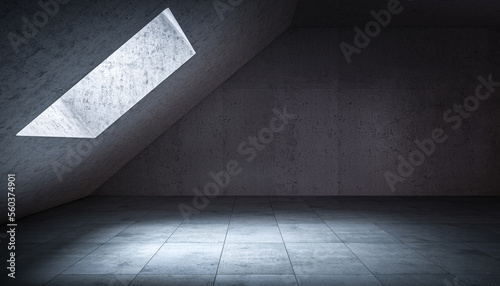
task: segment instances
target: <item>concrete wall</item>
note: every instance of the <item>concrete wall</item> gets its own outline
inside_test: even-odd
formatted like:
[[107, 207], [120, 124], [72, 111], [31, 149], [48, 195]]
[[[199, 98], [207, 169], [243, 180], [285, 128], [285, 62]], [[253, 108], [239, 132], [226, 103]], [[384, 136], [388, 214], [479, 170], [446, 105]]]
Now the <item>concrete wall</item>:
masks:
[[[221, 17], [211, 1], [185, 0], [154, 0], [132, 1], [117, 0], [97, 1], [60, 1], [58, 12], [47, 18], [36, 34], [23, 33], [23, 17], [33, 22], [33, 15], [46, 15], [36, 0], [0, 1], [0, 29], [4, 38], [0, 44], [0, 175], [6, 186], [8, 173], [16, 173], [16, 218], [87, 196], [95, 190], [196, 105], [289, 27], [295, 8], [296, 0], [266, 1], [244, 1]], [[196, 52], [192, 58], [95, 139], [28, 137], [17, 137], [16, 134], [166, 8], [170, 8]], [[26, 34], [29, 39], [15, 51], [6, 36], [11, 32], [18, 35]], [[0, 197], [0, 222], [7, 220], [7, 195]], [[53, 0], [42, 3], [58, 3]]]
[[[315, 28], [291, 28], [254, 58], [98, 189], [94, 195], [193, 195], [193, 188], [201, 188], [213, 180], [208, 173], [223, 170], [228, 161], [236, 160], [241, 170], [220, 193], [227, 195], [498, 195], [500, 183], [500, 90], [493, 92], [455, 131], [452, 124], [443, 121], [443, 113], [455, 104], [463, 104], [464, 98], [474, 95], [479, 75], [500, 81], [500, 51], [500, 31], [487, 29], [443, 28], [397, 28], [385, 30], [347, 64], [339, 48], [341, 41], [352, 43], [354, 34], [353, 29]], [[286, 107], [289, 113], [297, 114], [298, 118], [290, 122], [283, 131], [275, 133], [272, 141], [249, 163], [238, 151], [239, 144], [269, 126], [269, 121], [274, 117], [273, 108], [282, 109]], [[425, 156], [422, 164], [414, 167], [413, 174], [398, 172], [401, 161], [399, 155], [407, 160], [411, 152], [418, 149], [414, 141], [428, 139], [435, 128], [442, 128], [447, 140], [437, 145], [431, 156]], [[395, 190], [391, 191], [384, 174], [389, 171], [404, 181], [395, 183]]]

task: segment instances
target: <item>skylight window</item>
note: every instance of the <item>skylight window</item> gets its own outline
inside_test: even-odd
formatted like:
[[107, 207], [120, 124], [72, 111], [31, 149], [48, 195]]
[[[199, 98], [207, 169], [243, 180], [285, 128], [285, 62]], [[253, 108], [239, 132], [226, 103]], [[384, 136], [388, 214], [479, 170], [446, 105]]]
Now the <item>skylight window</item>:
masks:
[[19, 136], [63, 137], [84, 138], [95, 138], [105, 130], [194, 55], [195, 51], [174, 17], [171, 11], [167, 8], [75, 85], [16, 135]]

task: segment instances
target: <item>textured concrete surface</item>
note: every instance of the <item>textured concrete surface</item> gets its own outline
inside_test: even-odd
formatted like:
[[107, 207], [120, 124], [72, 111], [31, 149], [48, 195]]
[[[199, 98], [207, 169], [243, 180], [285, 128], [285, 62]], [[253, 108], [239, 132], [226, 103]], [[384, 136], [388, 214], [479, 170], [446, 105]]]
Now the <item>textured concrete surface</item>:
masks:
[[[4, 285], [243, 285], [295, 285], [410, 286], [429, 285], [438, 286], [497, 285], [500, 280], [500, 202], [499, 198], [469, 197], [248, 197], [220, 197], [212, 200], [207, 209], [184, 220], [177, 205], [191, 201], [192, 197], [94, 197], [90, 196], [19, 220], [17, 252], [18, 283], [4, 283], [6, 269], [1, 270], [0, 282]], [[8, 249], [2, 247], [0, 253], [4, 258]]]
[[[71, 1], [66, 4], [59, 4], [59, 10], [47, 19], [47, 23], [38, 23], [43, 27], [27, 33], [26, 43], [19, 46], [17, 54], [7, 39], [0, 42], [0, 94], [0, 146], [0, 173], [3, 178], [8, 173], [16, 173], [18, 207], [15, 214], [19, 217], [88, 195], [181, 117], [220, 84], [280, 34], [289, 26], [295, 6], [295, 1], [246, 1], [226, 12], [222, 21], [211, 1], [180, 0], [170, 1], [157, 0], [139, 1], [112, 0], [108, 1]], [[197, 53], [191, 60], [179, 69], [97, 138], [93, 140], [81, 140], [58, 138], [15, 137], [17, 133], [132, 36], [166, 8], [170, 8]], [[0, 27], [5, 36], [10, 32], [21, 34], [23, 30], [23, 15], [30, 21], [42, 8], [34, 1], [2, 1], [0, 9]], [[5, 214], [7, 196], [1, 196], [0, 201], [0, 213]], [[8, 217], [2, 215], [0, 221], [4, 221]]]
[[127, 41], [68, 91], [46, 110], [16, 135], [21, 136], [64, 137], [76, 138], [95, 138], [105, 130], [119, 118], [142, 99], [193, 56], [195, 52], [169, 8], [167, 8]]
[[[222, 171], [229, 160], [238, 160], [242, 169], [240, 174], [232, 177], [228, 186], [220, 192], [224, 195], [494, 195], [499, 195], [500, 141], [500, 89], [486, 100], [455, 131], [443, 119], [443, 113], [455, 104], [463, 104], [464, 98], [473, 94], [478, 82], [477, 76], [492, 74], [494, 80], [500, 81], [500, 54], [495, 47], [500, 46], [500, 32], [495, 29], [415, 28], [388, 28], [348, 64], [339, 49], [339, 42], [352, 40], [353, 29], [317, 28], [291, 28], [241, 69], [96, 191], [96, 195], [194, 195], [193, 188], [201, 189], [213, 180], [209, 173]], [[398, 174], [399, 154], [405, 158], [417, 148], [414, 141], [428, 139], [435, 128], [444, 128], [448, 137], [408, 178], [395, 184], [396, 189], [393, 193], [384, 176], [386, 170]], [[276, 132], [272, 141], [249, 163], [238, 151], [239, 144], [268, 126], [274, 108], [285, 109], [299, 116], [280, 132]]]
[[[500, 27], [500, 23], [497, 16], [500, 11], [500, 3], [495, 1], [465, 1], [443, 0], [439, 1], [429, 0], [399, 0], [398, 2], [404, 7], [404, 11], [402, 15], [392, 19], [390, 27]], [[356, 0], [352, 1], [336, 0], [299, 0], [292, 24], [292, 26], [309, 27], [353, 27], [361, 23], [365, 23], [373, 19], [369, 12], [373, 10], [377, 12], [386, 8], [390, 0]]]

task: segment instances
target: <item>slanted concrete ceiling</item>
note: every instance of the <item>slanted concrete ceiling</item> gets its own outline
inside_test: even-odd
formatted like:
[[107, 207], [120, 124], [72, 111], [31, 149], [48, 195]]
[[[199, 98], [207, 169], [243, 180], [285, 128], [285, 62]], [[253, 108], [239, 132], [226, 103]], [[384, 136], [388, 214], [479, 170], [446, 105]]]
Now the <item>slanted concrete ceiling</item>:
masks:
[[[0, 43], [0, 104], [1, 108], [0, 119], [0, 173], [6, 185], [8, 173], [16, 173], [16, 194], [17, 204], [16, 215], [20, 217], [86, 196], [91, 193], [225, 80], [289, 27], [296, 4], [296, 0], [208, 1], [185, 0], [165, 1], [158, 0], [138, 1], [60, 1], [58, 10], [48, 16], [45, 24], [30, 34], [16, 52], [6, 37], [9, 31], [21, 35], [24, 23], [23, 16], [31, 22], [42, 8], [34, 1], [3, 1], [0, 8], [0, 26], [5, 38]], [[96, 139], [15, 137], [18, 132], [157, 15], [169, 7], [196, 51], [196, 55]], [[6, 213], [6, 196], [1, 196], [0, 203], [2, 214]], [[0, 221], [5, 221], [7, 217], [2, 215]], [[219, 8], [219, 13], [214, 7], [215, 2]], [[232, 3], [234, 7], [226, 6]]]

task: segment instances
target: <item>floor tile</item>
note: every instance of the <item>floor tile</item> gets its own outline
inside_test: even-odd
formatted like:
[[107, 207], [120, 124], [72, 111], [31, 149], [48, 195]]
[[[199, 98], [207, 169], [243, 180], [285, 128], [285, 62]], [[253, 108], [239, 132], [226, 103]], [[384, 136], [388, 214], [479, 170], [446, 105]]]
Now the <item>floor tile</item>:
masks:
[[324, 221], [313, 211], [301, 210], [296, 211], [275, 211], [275, 217], [279, 224], [309, 224], [313, 223], [324, 224]]
[[308, 274], [370, 274], [369, 270], [365, 267], [357, 257], [342, 243], [286, 243], [286, 247], [292, 263], [294, 271], [297, 275]]
[[351, 233], [343, 232], [335, 233], [344, 243], [400, 243], [400, 241], [391, 235], [383, 231], [374, 231], [372, 232], [360, 232], [362, 233], [355, 232]]
[[227, 235], [226, 242], [229, 243], [243, 242], [248, 243], [256, 243], [275, 242], [282, 243], [283, 241], [278, 225], [245, 225], [239, 224], [237, 225], [230, 225]]
[[115, 223], [119, 224], [124, 223], [130, 224], [138, 220], [143, 217], [151, 211], [149, 210], [121, 210], [117, 211], [114, 210], [110, 211], [106, 211], [104, 215], [97, 218], [92, 223]]
[[296, 286], [297, 284], [296, 279], [294, 275], [217, 275], [215, 286], [230, 286], [234, 285], [257, 286], [265, 285], [282, 286]]
[[61, 227], [47, 226], [46, 224], [42, 224], [32, 228], [28, 226], [24, 226], [21, 223], [16, 230], [16, 243], [43, 243], [48, 242], [74, 230], [76, 228], [69, 227], [63, 228], [65, 227]]
[[224, 250], [221, 259], [218, 274], [291, 274], [293, 273], [285, 247], [282, 243], [225, 243]]
[[322, 218], [324, 220], [336, 220], [348, 218], [363, 218], [360, 214], [352, 210], [344, 208], [344, 209], [327, 210], [323, 209], [319, 210], [318, 209], [314, 209], [318, 216]]
[[85, 224], [49, 241], [54, 242], [64, 243], [68, 242], [75, 243], [105, 243], [119, 233], [129, 226], [129, 224], [122, 224], [105, 223], [101, 224]]
[[298, 275], [297, 277], [300, 286], [329, 286], [333, 285], [352, 286], [383, 286], [374, 276], [370, 274], [371, 275]]
[[112, 274], [106, 275], [102, 274], [94, 275], [89, 274], [85, 275], [71, 274], [61, 274], [56, 277], [47, 284], [47, 286], [69, 286], [67, 285], [76, 286], [85, 286], [89, 285], [102, 286], [127, 286], [134, 279], [135, 275], [120, 275]]
[[43, 285], [56, 277], [56, 275], [51, 275], [47, 274], [41, 275], [29, 275], [25, 274], [21, 275], [19, 273], [14, 277], [16, 277], [15, 279], [7, 277], [6, 275], [2, 275], [0, 278], [0, 285], [17, 286], [36, 286]]
[[500, 275], [459, 275], [458, 278], [466, 283], [470, 286], [496, 286], [500, 285]]
[[152, 224], [156, 225], [159, 224], [163, 225], [168, 226], [176, 227], [181, 224], [184, 219], [180, 211], [176, 207], [175, 210], [154, 210], [152, 211], [135, 222], [137, 224], [143, 224], [147, 225]]
[[375, 224], [364, 218], [360, 219], [356, 218], [346, 218], [346, 219], [331, 221], [333, 220], [325, 220], [325, 222], [332, 230], [335, 234], [342, 233], [372, 233], [376, 232], [385, 233], [380, 227]]
[[379, 281], [385, 286], [420, 286], [424, 285], [433, 286], [468, 286], [464, 283], [460, 279], [452, 275], [448, 274], [449, 275], [376, 275]]
[[161, 248], [148, 263], [141, 272], [141, 274], [164, 274], [187, 275], [215, 275], [221, 254], [223, 243], [166, 243]]
[[[499, 234], [500, 234], [500, 223], [494, 223], [492, 224], [477, 224], [476, 226], [494, 233]], [[497, 222], [500, 222], [500, 218], [499, 219], [498, 217]]]
[[283, 239], [286, 243], [293, 242], [342, 242], [331, 230], [327, 225], [323, 224], [280, 224], [280, 229]]
[[228, 224], [230, 220], [232, 211], [226, 210], [216, 211], [218, 210], [203, 210], [198, 214], [194, 214], [192, 215], [183, 222], [186, 224]]
[[170, 237], [168, 240], [169, 243], [184, 242], [190, 243], [195, 242], [222, 243], [225, 239], [228, 227], [228, 224], [209, 224], [205, 225], [195, 224], [181, 224]]
[[428, 259], [404, 244], [400, 243], [348, 243], [347, 245], [352, 252], [368, 267], [373, 274], [445, 274], [446, 272], [440, 267], [433, 263]]
[[149, 224], [140, 224], [134, 223], [116, 235], [111, 239], [107, 242], [114, 243], [164, 243], [171, 235], [175, 231], [176, 227], [170, 226], [159, 225]]
[[187, 285], [192, 286], [210, 286], [214, 284], [215, 275], [147, 275], [139, 274], [133, 281], [129, 286], [183, 286]]
[[484, 229], [478, 226], [469, 224], [443, 224], [439, 226], [439, 230], [444, 233], [453, 237], [458, 241], [468, 243], [500, 243], [500, 234], [495, 233]]
[[266, 210], [262, 211], [254, 210], [235, 210], [231, 218], [230, 224], [233, 225], [278, 225], [273, 211]]
[[494, 258], [470, 246], [460, 243], [412, 243], [408, 245], [426, 257], [452, 274], [458, 275], [461, 274], [500, 274], [500, 260]]
[[371, 210], [373, 211], [358, 211], [358, 213], [371, 222], [374, 223], [378, 224], [383, 223], [410, 223], [413, 221], [410, 216], [406, 216], [406, 212], [402, 211], [375, 211]]
[[153, 255], [157, 252], [162, 243], [146, 244], [112, 243], [106, 243], [66, 270], [63, 274], [135, 274], [139, 273]]
[[495, 258], [500, 260], [500, 243], [468, 243], [467, 245], [471, 246], [476, 249], [481, 251]]
[[434, 224], [420, 224], [414, 223], [412, 224], [377, 224], [379, 227], [401, 241], [402, 242], [416, 243], [423, 242], [456, 242], [456, 239], [452, 236], [443, 232], [439, 230], [439, 226]]

